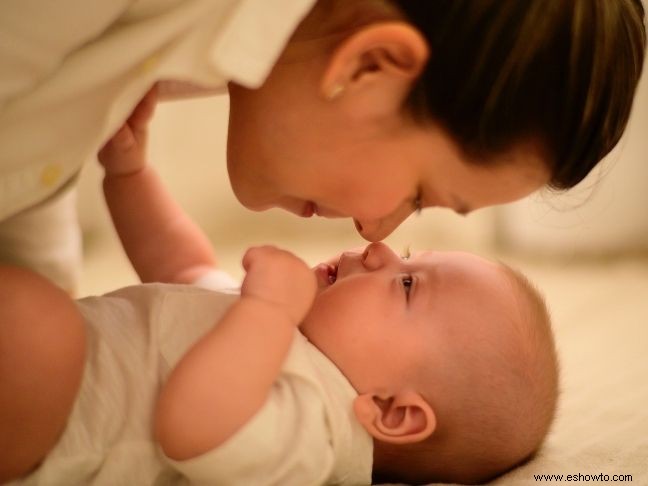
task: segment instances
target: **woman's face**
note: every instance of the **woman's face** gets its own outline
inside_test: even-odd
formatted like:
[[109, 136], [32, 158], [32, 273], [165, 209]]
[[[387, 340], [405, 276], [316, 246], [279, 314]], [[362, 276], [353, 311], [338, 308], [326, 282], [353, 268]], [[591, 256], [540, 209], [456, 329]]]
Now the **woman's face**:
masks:
[[487, 206], [510, 202], [522, 198], [546, 184], [550, 174], [539, 147], [532, 143], [519, 144], [492, 160], [479, 164], [471, 163], [442, 128], [432, 124], [424, 126], [417, 124], [397, 110], [392, 115], [383, 115], [384, 109], [375, 116], [366, 104], [356, 111], [338, 100], [331, 101], [313, 94], [318, 81], [317, 67], [297, 74], [293, 71], [277, 69], [261, 89], [252, 90], [230, 85], [230, 119], [228, 143], [228, 169], [231, 183], [238, 200], [249, 209], [260, 211], [278, 206], [302, 217], [352, 217], [359, 233], [368, 241], [378, 241], [386, 237], [413, 212], [428, 207], [446, 207], [462, 214]]

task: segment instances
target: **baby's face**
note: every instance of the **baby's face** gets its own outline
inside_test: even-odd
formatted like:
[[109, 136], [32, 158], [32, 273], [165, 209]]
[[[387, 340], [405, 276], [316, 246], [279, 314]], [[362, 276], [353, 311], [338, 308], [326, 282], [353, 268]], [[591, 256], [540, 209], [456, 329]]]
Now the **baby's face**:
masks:
[[502, 316], [516, 308], [515, 298], [504, 270], [497, 264], [468, 253], [458, 252], [421, 252], [408, 259], [401, 258], [382, 243], [372, 243], [363, 252], [345, 252], [336, 265], [322, 264], [316, 268], [319, 290], [312, 308], [301, 326], [302, 333], [338, 366], [360, 394], [374, 390], [387, 390], [416, 378], [423, 364], [436, 367], [457, 366], [453, 359], [453, 349], [475, 346], [475, 340], [490, 339], [504, 340], [508, 331], [502, 324]]

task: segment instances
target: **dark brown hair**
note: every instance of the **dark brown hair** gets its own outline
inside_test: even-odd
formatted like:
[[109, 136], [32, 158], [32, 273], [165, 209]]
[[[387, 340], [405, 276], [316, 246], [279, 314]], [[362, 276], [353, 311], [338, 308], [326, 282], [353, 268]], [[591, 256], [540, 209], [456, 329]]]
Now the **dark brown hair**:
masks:
[[539, 140], [546, 152], [551, 169], [550, 187], [565, 190], [579, 183], [618, 142], [626, 126], [643, 63], [646, 40], [643, 7], [640, 0], [390, 0], [426, 37], [431, 49], [430, 61], [408, 97], [406, 107], [416, 118], [440, 123], [472, 159], [480, 160], [508, 149], [515, 143], [531, 139]]

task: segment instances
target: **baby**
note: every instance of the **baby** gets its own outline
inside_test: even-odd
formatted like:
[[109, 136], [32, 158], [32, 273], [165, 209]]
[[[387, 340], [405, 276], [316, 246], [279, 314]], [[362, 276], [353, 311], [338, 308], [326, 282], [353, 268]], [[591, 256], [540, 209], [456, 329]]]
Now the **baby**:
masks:
[[[19, 272], [41, 292], [37, 299], [52, 310], [37, 317], [61, 339], [35, 342], [22, 352], [36, 360], [52, 353], [51, 346], [66, 346], [68, 353], [79, 354], [84, 350], [68, 349], [72, 341], [83, 347], [83, 339], [69, 339], [71, 331], [87, 334], [84, 379], [63, 433], [35, 471], [16, 484], [183, 484], [179, 473], [197, 484], [285, 485], [364, 484], [389, 480], [416, 484], [434, 481], [474, 483], [506, 471], [535, 452], [546, 433], [554, 412], [556, 397], [556, 362], [548, 319], [542, 301], [523, 277], [508, 268], [462, 252], [424, 252], [403, 260], [382, 243], [373, 243], [363, 253], [343, 253], [336, 264], [321, 264], [312, 272], [290, 253], [269, 247], [251, 249], [243, 259], [248, 271], [239, 296], [184, 286], [156, 284], [131, 287], [104, 296], [84, 299], [73, 305], [66, 295], [34, 275], [5, 267], [2, 273]], [[15, 315], [2, 306], [2, 349], [9, 345], [7, 334], [29, 333], [36, 311]], [[2, 294], [19, 302], [22, 289], [2, 289]], [[20, 381], [18, 365], [1, 368]], [[47, 396], [48, 407], [61, 408]], [[12, 466], [2, 458], [4, 472]], [[71, 378], [58, 376], [59, 383]]]
[[[347, 252], [311, 270], [293, 254], [269, 246], [249, 249], [242, 260], [246, 273], [239, 295], [232, 280], [215, 268], [215, 258], [205, 238], [166, 194], [152, 169], [144, 164], [138, 131], [127, 125], [100, 157], [107, 171], [104, 187], [109, 208], [125, 248], [142, 280], [168, 282], [134, 286], [76, 302], [33, 272], [0, 266], [0, 450], [0, 480], [24, 484], [181, 484], [274, 485], [367, 484], [387, 481], [417, 484], [435, 481], [472, 483], [484, 481], [519, 464], [537, 451], [553, 419], [557, 394], [557, 364], [549, 320], [543, 301], [524, 277], [505, 266], [462, 252], [424, 252], [402, 259], [382, 243], [371, 243], [363, 252]], [[118, 194], [130, 193], [130, 206], [114, 202], [127, 200]]]

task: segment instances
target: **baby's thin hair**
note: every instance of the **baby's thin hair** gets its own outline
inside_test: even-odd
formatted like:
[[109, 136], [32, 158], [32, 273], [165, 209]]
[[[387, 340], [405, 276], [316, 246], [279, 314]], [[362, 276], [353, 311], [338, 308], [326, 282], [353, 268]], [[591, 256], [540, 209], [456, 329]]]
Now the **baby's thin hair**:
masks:
[[470, 361], [473, 365], [468, 369], [458, 367], [448, 381], [459, 387], [452, 399], [447, 397], [448, 390], [444, 389], [444, 403], [435, 403], [434, 397], [426, 397], [437, 414], [437, 429], [426, 441], [405, 446], [393, 447], [387, 446], [386, 461], [390, 466], [388, 471], [377, 471], [376, 479], [413, 484], [424, 484], [432, 482], [457, 482], [467, 484], [481, 483], [501, 474], [529, 459], [537, 452], [547, 435], [555, 416], [558, 396], [558, 361], [551, 325], [551, 319], [544, 297], [525, 275], [505, 264], [501, 265], [517, 304], [515, 309], [499, 323], [514, 335], [510, 342], [480, 340], [479, 345], [486, 353], [465, 350], [459, 360]]
[[550, 382], [547, 388], [549, 395], [545, 397], [548, 401], [545, 410], [549, 413], [544, 419], [544, 427], [543, 438], [548, 433], [555, 417], [558, 398], [558, 383], [560, 371], [560, 364], [553, 334], [552, 318], [544, 295], [540, 290], [525, 274], [505, 263], [500, 261], [501, 266], [513, 282], [513, 290], [521, 301], [518, 307], [521, 322], [530, 322], [534, 324], [528, 327], [529, 332], [533, 334], [533, 342], [539, 342], [543, 341], [547, 343], [547, 358], [554, 365], [546, 369], [555, 371], [551, 375], [546, 377]]

